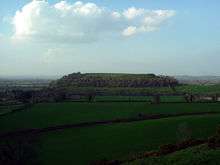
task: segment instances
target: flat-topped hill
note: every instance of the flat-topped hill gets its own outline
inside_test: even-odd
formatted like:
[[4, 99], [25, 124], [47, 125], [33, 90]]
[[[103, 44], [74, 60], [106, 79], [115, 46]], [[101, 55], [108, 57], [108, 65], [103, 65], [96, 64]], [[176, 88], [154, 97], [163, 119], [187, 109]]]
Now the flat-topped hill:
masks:
[[131, 87], [135, 88], [150, 87], [170, 87], [178, 85], [178, 81], [175, 78], [167, 76], [158, 76], [154, 74], [131, 74], [111, 73], [87, 73], [83, 74], [79, 73], [73, 73], [63, 77], [55, 82], [51, 83], [51, 87], [110, 87], [108, 88], [117, 87]]

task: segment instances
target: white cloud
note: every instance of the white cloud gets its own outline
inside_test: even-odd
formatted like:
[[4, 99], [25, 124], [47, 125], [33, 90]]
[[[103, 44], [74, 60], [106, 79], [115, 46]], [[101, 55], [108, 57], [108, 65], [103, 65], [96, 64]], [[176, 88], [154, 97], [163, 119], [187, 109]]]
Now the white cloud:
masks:
[[125, 36], [130, 36], [135, 34], [136, 32], [137, 34], [137, 27], [133, 26], [130, 26], [125, 29], [124, 30], [122, 34]]
[[150, 12], [149, 13], [148, 11], [144, 17], [143, 25], [146, 26], [156, 27], [157, 26], [164, 22], [165, 20], [175, 15], [175, 12], [174, 11], [166, 10], [155, 10]]
[[121, 14], [118, 12], [112, 12], [112, 16], [117, 19], [121, 17]]
[[95, 41], [100, 38], [105, 38], [111, 36], [119, 35], [126, 36], [130, 36], [135, 34], [153, 31], [160, 28], [161, 24], [171, 17], [176, 13], [171, 10], [157, 10], [149, 11], [145, 9], [137, 9], [133, 7], [123, 11], [124, 12], [116, 11], [112, 11], [106, 8], [97, 5], [93, 3], [84, 3], [79, 1], [74, 3], [69, 3], [66, 1], [61, 1], [53, 5], [45, 0], [38, 1], [34, 0], [33, 1], [25, 5], [21, 10], [17, 11], [14, 17], [12, 22], [14, 26], [15, 30], [13, 38], [18, 39], [27, 39], [38, 40], [48, 42], [90, 42]]
[[143, 9], [137, 9], [134, 7], [132, 7], [128, 9], [123, 12], [123, 15], [128, 19], [133, 19], [144, 14], [145, 10]]
[[[131, 36], [135, 34], [147, 32], [151, 32], [159, 29], [162, 24], [169, 18], [175, 15], [175, 11], [171, 10], [161, 10], [147, 11], [142, 9], [140, 10], [132, 8], [132, 10], [128, 8], [130, 15], [128, 16], [129, 15], [125, 16], [129, 19], [133, 19], [138, 16], [142, 17], [141, 18], [141, 24], [139, 24], [139, 22], [135, 24], [137, 26], [129, 26], [126, 28], [124, 30], [122, 34], [125, 36]], [[134, 12], [133, 13], [133, 14], [130, 13]]]

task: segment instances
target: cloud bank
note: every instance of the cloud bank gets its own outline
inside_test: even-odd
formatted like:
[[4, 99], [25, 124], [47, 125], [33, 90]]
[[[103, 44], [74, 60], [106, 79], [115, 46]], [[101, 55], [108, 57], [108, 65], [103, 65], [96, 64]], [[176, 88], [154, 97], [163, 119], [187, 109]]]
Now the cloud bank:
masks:
[[74, 3], [70, 3], [66, 1], [61, 1], [55, 4], [50, 4], [45, 0], [35, 0], [25, 5], [21, 10], [17, 11], [13, 19], [12, 23], [14, 26], [14, 33], [13, 38], [18, 39], [28, 39], [55, 42], [92, 42], [102, 38], [117, 36], [121, 36], [126, 37], [157, 30], [169, 19], [175, 15], [175, 11], [171, 10], [154, 10], [140, 9], [133, 7], [120, 11], [107, 9], [109, 8], [99, 6], [93, 3], [84, 3], [80, 1]]

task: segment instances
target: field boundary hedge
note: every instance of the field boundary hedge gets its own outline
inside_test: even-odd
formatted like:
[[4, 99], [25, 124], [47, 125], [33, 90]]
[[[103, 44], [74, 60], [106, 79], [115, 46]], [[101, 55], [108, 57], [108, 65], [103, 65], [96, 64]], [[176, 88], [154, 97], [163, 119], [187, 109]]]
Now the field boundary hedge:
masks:
[[197, 146], [208, 143], [209, 141], [206, 139], [190, 139], [174, 144], [169, 144], [161, 145], [157, 151], [147, 151], [140, 154], [134, 155], [129, 158], [125, 160], [101, 160], [94, 162], [91, 163], [91, 165], [120, 165], [126, 163], [135, 161], [139, 159], [142, 159], [152, 157], [156, 157], [165, 156], [169, 154], [175, 153], [175, 152], [183, 150], [189, 148]]
[[[7, 112], [0, 114], [0, 117], [8, 115], [16, 112], [20, 112], [21, 111], [26, 110], [32, 106], [32, 104], [20, 104], [16, 105], [12, 105], [15, 106], [20, 106], [15, 108], [11, 107], [12, 109]], [[9, 107], [11, 106], [10, 104]]]
[[22, 130], [4, 133], [2, 134], [0, 134], [0, 138], [3, 138], [17, 136], [31, 134], [31, 135], [36, 134], [46, 133], [49, 132], [56, 131], [73, 128], [88, 127], [105, 125], [123, 123], [128, 123], [141, 121], [152, 120], [156, 120], [168, 118], [183, 117], [188, 116], [192, 116], [209, 115], [220, 114], [220, 112], [195, 112], [193, 113], [188, 113], [170, 114], [155, 114], [149, 115], [143, 114], [139, 114], [138, 117], [130, 118], [124, 118], [111, 120], [107, 120], [88, 122], [84, 122], [76, 124], [72, 124], [60, 125], [43, 128], [35, 128]]
[[192, 139], [192, 138], [184, 140], [180, 142], [161, 145], [157, 151], [148, 151], [140, 153], [137, 154], [125, 159], [111, 160], [100, 160], [90, 163], [92, 165], [120, 165], [126, 163], [132, 162], [137, 160], [152, 157], [157, 157], [164, 156], [189, 148], [197, 146], [204, 144], [207, 144], [208, 148], [211, 149], [215, 149], [220, 148], [220, 126], [218, 126], [215, 134], [205, 139]]

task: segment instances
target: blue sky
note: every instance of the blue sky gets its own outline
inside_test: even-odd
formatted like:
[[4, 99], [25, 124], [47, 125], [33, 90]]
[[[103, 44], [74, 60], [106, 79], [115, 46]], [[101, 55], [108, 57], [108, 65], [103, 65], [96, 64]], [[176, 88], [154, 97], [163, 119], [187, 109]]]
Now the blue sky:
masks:
[[[38, 4], [29, 0], [3, 0], [0, 5], [0, 50], [1, 48], [0, 76], [11, 75], [61, 75], [79, 71], [84, 72], [118, 72], [141, 73], [151, 73], [171, 75], [220, 75], [220, 1], [216, 0], [186, 0], [182, 1], [172, 0], [96, 0], [82, 1], [82, 7], [89, 2], [96, 4], [96, 14], [90, 12], [93, 16], [84, 15], [80, 18], [65, 13], [64, 9], [59, 8], [59, 13], [55, 16], [51, 13], [55, 12], [55, 8], [48, 12], [46, 7], [51, 7], [61, 1], [57, 0], [48, 0], [47, 5]], [[121, 15], [117, 23], [110, 21], [110, 14], [116, 11]], [[132, 12], [139, 13], [130, 19], [124, 12], [132, 7], [136, 9]], [[66, 6], [72, 6], [77, 2], [72, 0], [67, 0]], [[153, 19], [153, 23], [142, 23], [147, 18]], [[97, 12], [104, 7], [106, 9], [102, 11], [97, 20]], [[30, 10], [22, 11], [21, 9], [28, 4]], [[62, 25], [57, 23], [61, 20], [57, 19], [58, 16], [62, 17]], [[162, 11], [162, 16], [154, 13], [159, 10]], [[56, 35], [61, 27], [64, 29], [59, 35]], [[77, 38], [80, 34], [85, 34], [83, 37]], [[40, 9], [40, 14], [36, 15], [37, 10]], [[15, 14], [19, 9], [20, 15]], [[13, 19], [18, 21], [12, 24]], [[53, 23], [44, 23], [49, 20]], [[28, 18], [23, 20], [23, 17]]]

